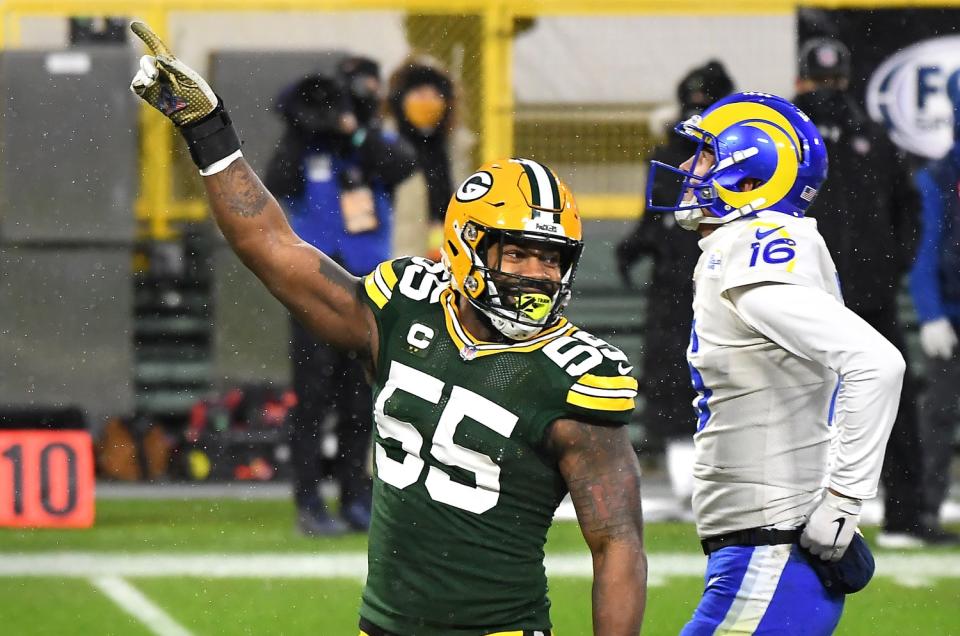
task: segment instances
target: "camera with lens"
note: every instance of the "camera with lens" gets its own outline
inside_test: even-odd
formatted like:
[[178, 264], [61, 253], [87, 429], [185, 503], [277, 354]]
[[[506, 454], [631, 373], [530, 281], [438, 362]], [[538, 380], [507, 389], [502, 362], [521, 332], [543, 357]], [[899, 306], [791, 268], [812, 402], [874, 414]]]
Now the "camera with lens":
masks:
[[353, 108], [347, 88], [338, 75], [317, 73], [306, 77], [293, 87], [286, 102], [280, 110], [288, 124], [305, 138], [310, 140], [342, 134], [343, 120], [353, 114]]
[[326, 138], [352, 135], [358, 126], [365, 127], [376, 116], [379, 104], [379, 66], [370, 59], [358, 57], [346, 57], [338, 63], [333, 70], [316, 72], [304, 78], [289, 90], [279, 106], [279, 110], [289, 125], [307, 140], [314, 141]]
[[[362, 210], [355, 218], [367, 218], [366, 210], [374, 205], [369, 186], [372, 178], [377, 177], [391, 183], [408, 175], [415, 165], [413, 150], [407, 151], [396, 142], [387, 142], [379, 129], [378, 117], [381, 107], [380, 69], [376, 61], [362, 56], [337, 56], [336, 61], [300, 79], [282, 91], [274, 107], [285, 124], [284, 134], [267, 169], [266, 180], [270, 189], [276, 196], [293, 197], [300, 195], [309, 176], [306, 167], [308, 157], [324, 156], [345, 160], [346, 169], [339, 163], [337, 168], [342, 204], [351, 211]], [[349, 223], [352, 232], [366, 231], [372, 224], [365, 220], [357, 223]], [[322, 170], [318, 168], [314, 175], [329, 174], [329, 169]], [[344, 211], [345, 219], [355, 216]]]

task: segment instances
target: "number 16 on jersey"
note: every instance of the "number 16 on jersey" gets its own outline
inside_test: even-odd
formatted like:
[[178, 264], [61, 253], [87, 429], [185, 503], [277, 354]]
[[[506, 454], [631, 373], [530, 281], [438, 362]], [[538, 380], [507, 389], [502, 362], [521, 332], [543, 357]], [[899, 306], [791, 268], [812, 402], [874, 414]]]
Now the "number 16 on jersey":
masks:
[[762, 252], [762, 258], [763, 262], [771, 264], [779, 264], [786, 263], [792, 260], [796, 257], [796, 243], [793, 239], [787, 238], [780, 238], [769, 241], [764, 246], [759, 241], [751, 243], [751, 257], [749, 266], [753, 267], [757, 265], [758, 259]]

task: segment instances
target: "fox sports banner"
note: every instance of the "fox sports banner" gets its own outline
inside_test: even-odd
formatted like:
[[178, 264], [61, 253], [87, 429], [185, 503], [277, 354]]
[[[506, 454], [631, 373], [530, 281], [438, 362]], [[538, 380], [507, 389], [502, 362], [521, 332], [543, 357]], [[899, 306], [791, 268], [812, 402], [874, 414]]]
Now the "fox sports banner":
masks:
[[957, 84], [960, 77], [960, 34], [960, 10], [953, 8], [842, 9], [837, 11], [803, 7], [797, 14], [798, 46], [810, 37], [834, 37], [845, 43], [851, 51], [850, 89], [860, 100], [872, 119], [884, 125], [895, 143], [918, 160], [942, 157], [952, 144], [953, 114], [947, 90], [951, 83]]
[[953, 144], [953, 109], [950, 93], [956, 91], [960, 77], [960, 36], [945, 36], [919, 42], [891, 55], [871, 74], [866, 91], [866, 105], [871, 118], [885, 125], [893, 141], [906, 151], [927, 158], [938, 158], [943, 156]]

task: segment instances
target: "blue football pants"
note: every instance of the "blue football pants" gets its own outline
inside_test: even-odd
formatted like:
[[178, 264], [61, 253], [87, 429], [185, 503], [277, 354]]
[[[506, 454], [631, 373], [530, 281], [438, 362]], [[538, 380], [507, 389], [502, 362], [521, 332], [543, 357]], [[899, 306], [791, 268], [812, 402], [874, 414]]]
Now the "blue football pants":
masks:
[[719, 636], [729, 634], [746, 634], [792, 636], [827, 636], [833, 633], [840, 619], [845, 596], [828, 593], [796, 544], [754, 546], [728, 546], [709, 554], [703, 596], [691, 619], [681, 631], [681, 636]]

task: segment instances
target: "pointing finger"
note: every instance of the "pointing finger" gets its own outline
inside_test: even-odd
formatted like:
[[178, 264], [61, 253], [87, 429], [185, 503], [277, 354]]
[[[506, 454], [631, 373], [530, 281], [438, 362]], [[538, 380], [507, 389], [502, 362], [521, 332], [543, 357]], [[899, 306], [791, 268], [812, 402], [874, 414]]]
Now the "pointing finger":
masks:
[[130, 24], [131, 31], [135, 34], [144, 42], [151, 52], [158, 56], [162, 55], [166, 56], [173, 57], [172, 53], [158, 36], [143, 22], [135, 21]]

